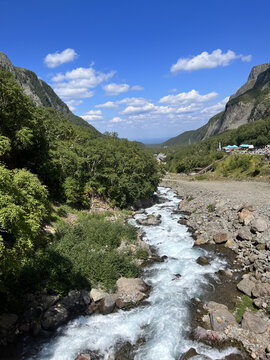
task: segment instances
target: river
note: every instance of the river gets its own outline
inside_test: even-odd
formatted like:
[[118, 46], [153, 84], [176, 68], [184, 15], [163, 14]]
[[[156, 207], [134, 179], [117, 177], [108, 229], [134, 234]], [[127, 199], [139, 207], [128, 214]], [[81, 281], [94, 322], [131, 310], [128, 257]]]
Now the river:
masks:
[[[151, 286], [151, 292], [146, 304], [127, 311], [122, 310], [105, 316], [101, 315], [82, 316], [72, 321], [57, 331], [55, 337], [43, 345], [37, 355], [31, 357], [31, 360], [74, 360], [79, 353], [86, 351], [98, 352], [105, 359], [113, 359], [112, 354], [122, 345], [128, 342], [135, 346], [139, 339], [143, 339], [136, 348], [133, 359], [142, 360], [175, 360], [192, 347], [204, 356], [197, 356], [196, 359], [202, 359], [206, 357], [213, 359], [221, 359], [234, 350], [229, 348], [220, 352], [200, 343], [191, 341], [188, 337], [191, 316], [189, 306], [192, 298], [202, 296], [204, 286], [209, 280], [209, 276], [215, 277], [215, 273], [226, 266], [225, 258], [214, 257], [210, 264], [206, 266], [201, 266], [195, 262], [199, 256], [207, 254], [205, 250], [193, 246], [194, 242], [186, 227], [178, 223], [180, 215], [176, 212], [179, 199], [173, 191], [167, 188], [159, 188], [159, 193], [164, 202], [155, 205], [145, 210], [147, 214], [160, 214], [162, 222], [157, 226], [140, 226], [145, 233], [144, 241], [156, 248], [158, 255], [168, 257], [164, 262], [154, 264], [144, 269], [143, 277], [146, 283]], [[138, 214], [129, 222], [136, 225], [136, 218], [144, 218], [146, 214]]]

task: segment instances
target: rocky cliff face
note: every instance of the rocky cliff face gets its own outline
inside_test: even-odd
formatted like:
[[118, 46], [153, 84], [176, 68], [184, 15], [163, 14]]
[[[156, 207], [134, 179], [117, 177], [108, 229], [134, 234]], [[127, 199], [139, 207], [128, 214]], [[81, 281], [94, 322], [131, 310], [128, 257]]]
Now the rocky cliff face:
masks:
[[0, 51], [0, 68], [9, 72], [13, 74], [17, 82], [21, 87], [25, 94], [32, 98], [32, 99], [37, 106], [52, 107], [57, 111], [63, 114], [67, 118], [74, 124], [84, 126], [91, 127], [96, 134], [100, 134], [97, 130], [88, 123], [81, 118], [75, 115], [71, 112], [66, 104], [61, 100], [50, 86], [45, 82], [37, 77], [35, 73], [29, 70], [19, 67], [15, 67], [4, 53]]
[[244, 124], [256, 121], [256, 120], [263, 119], [270, 116], [270, 63], [267, 63], [253, 67], [248, 78], [248, 80], [235, 94], [231, 96], [229, 101], [226, 105], [225, 110], [219, 123], [214, 126], [213, 131], [207, 137], [229, 130], [235, 129]]
[[170, 139], [163, 144], [166, 145], [181, 145], [188, 144], [188, 142], [194, 143], [225, 131], [235, 129], [244, 124], [256, 121], [260, 119], [264, 119], [270, 115], [270, 62], [253, 67], [250, 73], [247, 81], [235, 94], [231, 96], [226, 106], [224, 111], [216, 115], [209, 120], [208, 123], [199, 129], [181, 134], [174, 138]]

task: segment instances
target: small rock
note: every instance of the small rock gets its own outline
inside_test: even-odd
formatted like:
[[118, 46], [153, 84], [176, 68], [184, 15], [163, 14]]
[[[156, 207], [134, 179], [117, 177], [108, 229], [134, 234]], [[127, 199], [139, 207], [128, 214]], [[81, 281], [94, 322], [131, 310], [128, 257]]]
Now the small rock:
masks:
[[193, 348], [191, 348], [181, 356], [180, 360], [189, 360], [189, 359], [194, 357], [195, 356], [199, 355], [195, 349]]
[[204, 256], [200, 256], [196, 261], [199, 265], [204, 266], [209, 265], [210, 263], [210, 262], [209, 258], [208, 258]]
[[91, 360], [91, 359], [90, 355], [84, 354], [80, 354], [74, 359], [77, 360]]

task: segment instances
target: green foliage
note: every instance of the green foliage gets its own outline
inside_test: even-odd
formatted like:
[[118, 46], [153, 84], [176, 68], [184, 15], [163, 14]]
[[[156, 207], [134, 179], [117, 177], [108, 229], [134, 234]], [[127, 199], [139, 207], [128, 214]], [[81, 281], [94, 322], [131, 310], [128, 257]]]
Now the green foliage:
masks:
[[227, 177], [231, 175], [237, 176], [239, 177], [256, 176], [260, 174], [261, 168], [261, 156], [257, 156], [245, 154], [236, 154], [231, 156], [230, 156], [221, 162], [216, 165], [215, 173]]
[[209, 204], [207, 207], [208, 212], [212, 213], [213, 212], [215, 211], [215, 207], [214, 204]]
[[248, 143], [257, 146], [262, 146], [270, 144], [270, 117], [263, 120], [258, 120], [252, 123], [243, 125], [234, 130], [230, 130], [202, 141], [199, 143], [188, 146], [175, 148], [167, 148], [167, 169], [170, 171], [183, 172], [187, 173], [192, 171], [196, 168], [203, 168], [221, 159], [226, 156], [223, 152], [216, 151], [220, 143], [224, 146], [231, 144], [239, 145], [243, 143]]
[[[62, 115], [51, 108], [36, 107], [30, 99], [24, 94], [10, 73], [0, 71], [0, 299], [4, 302], [20, 301], [26, 292], [39, 290], [46, 286], [49, 292], [62, 294], [75, 287], [82, 287], [100, 283], [106, 288], [113, 288], [116, 279], [121, 276], [138, 276], [138, 269], [131, 254], [122, 255], [116, 250], [122, 239], [130, 241], [136, 237], [136, 230], [119, 222], [112, 223], [99, 216], [79, 216], [78, 224], [73, 228], [66, 224], [59, 227], [56, 241], [46, 246], [48, 239], [42, 230], [42, 225], [51, 212], [48, 199], [63, 204], [58, 211], [53, 212], [54, 221], [59, 222], [59, 216], [67, 215], [70, 210], [69, 206], [80, 208], [89, 208], [93, 199], [98, 198], [121, 208], [131, 205], [138, 200], [149, 197], [157, 188], [161, 175], [160, 169], [150, 153], [146, 152], [141, 144], [118, 138], [114, 133], [99, 138], [92, 128], [74, 125]], [[32, 86], [38, 86], [36, 78], [32, 78]], [[45, 103], [46, 98], [39, 93]], [[30, 77], [36, 75], [29, 72]]]
[[246, 295], [243, 295], [237, 302], [234, 309], [233, 308], [232, 312], [235, 316], [236, 321], [239, 323], [240, 323], [244, 314], [246, 310], [249, 310], [253, 312], [257, 312], [257, 310], [254, 306], [253, 303], [253, 299]]
[[120, 221], [112, 222], [104, 219], [103, 215], [96, 214], [91, 216], [87, 215], [81, 216], [76, 226], [72, 227], [65, 224], [59, 226], [56, 237], [57, 239], [53, 247], [55, 251], [63, 256], [71, 262], [75, 272], [80, 274], [85, 278], [93, 285], [102, 284], [106, 289], [111, 288], [115, 285], [115, 281], [121, 276], [132, 277], [138, 275], [138, 269], [136, 265], [131, 262], [133, 256], [129, 255], [123, 255], [116, 250], [120, 245], [122, 240], [133, 241], [136, 239], [136, 229], [129, 225], [125, 225]]

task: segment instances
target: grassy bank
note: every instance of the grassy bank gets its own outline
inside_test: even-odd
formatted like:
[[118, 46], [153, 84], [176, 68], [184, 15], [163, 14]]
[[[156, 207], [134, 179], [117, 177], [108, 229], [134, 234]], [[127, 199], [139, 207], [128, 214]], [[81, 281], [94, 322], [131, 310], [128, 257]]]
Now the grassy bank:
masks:
[[[44, 291], [49, 294], [64, 295], [71, 289], [90, 289], [94, 286], [100, 286], [106, 290], [114, 289], [116, 280], [120, 277], [135, 277], [139, 275], [139, 268], [135, 259], [145, 259], [147, 252], [136, 246], [132, 252], [128, 245], [137, 243], [137, 231], [135, 227], [124, 223], [125, 215], [121, 212], [96, 214], [80, 211], [73, 211], [73, 214], [65, 212], [68, 207], [60, 207], [54, 214], [54, 226], [56, 230], [54, 235], [43, 234], [43, 245], [38, 248], [27, 261], [22, 264], [15, 274], [9, 274], [1, 288], [1, 307], [7, 311], [19, 312], [23, 310], [26, 294]], [[119, 252], [119, 247], [124, 241], [126, 250]]]

